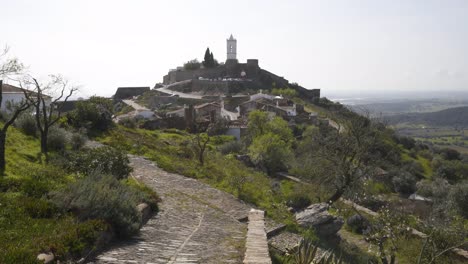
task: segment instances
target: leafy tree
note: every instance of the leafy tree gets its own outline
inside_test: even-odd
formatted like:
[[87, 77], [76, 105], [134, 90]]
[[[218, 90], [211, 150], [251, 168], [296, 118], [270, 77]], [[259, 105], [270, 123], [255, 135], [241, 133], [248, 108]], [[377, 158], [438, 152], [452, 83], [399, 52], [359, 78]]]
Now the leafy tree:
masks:
[[75, 110], [67, 114], [68, 122], [76, 128], [85, 128], [94, 132], [101, 132], [106, 131], [113, 126], [112, 117], [113, 108], [112, 101], [108, 99], [102, 97], [93, 96], [89, 100], [78, 102]]
[[189, 61], [184, 64], [184, 69], [189, 70], [195, 70], [200, 68], [201, 67], [201, 63], [196, 59], [194, 59]]
[[211, 53], [209, 48], [207, 48], [205, 52], [204, 59], [204, 61], [202, 63], [205, 68], [212, 68], [217, 66], [218, 64], [218, 63], [214, 58], [214, 56], [212, 52]]
[[205, 67], [210, 67], [211, 59], [210, 55], [211, 55], [209, 47], [208, 47], [205, 52], [204, 59], [204, 61], [202, 62]]
[[266, 112], [256, 110], [251, 112], [250, 112], [248, 116], [248, 123], [247, 127], [249, 136], [250, 138], [254, 138], [258, 136], [262, 135], [267, 132], [267, 125], [269, 120], [268, 115]]
[[289, 144], [283, 140], [280, 136], [270, 132], [259, 136], [254, 139], [249, 149], [249, 154], [254, 164], [264, 169], [269, 173], [272, 173], [288, 169], [287, 168], [287, 162], [291, 159], [292, 155]]
[[337, 201], [347, 190], [366, 176], [370, 176], [375, 171], [375, 164], [380, 160], [382, 153], [372, 148], [379, 142], [377, 125], [368, 118], [361, 116], [355, 116], [343, 121], [338, 129], [327, 126], [322, 126], [317, 130], [312, 130], [300, 148], [304, 157], [304, 162], [312, 163], [317, 165], [315, 171], [311, 171], [308, 176], [327, 186], [332, 186], [333, 194], [326, 200], [330, 203]]

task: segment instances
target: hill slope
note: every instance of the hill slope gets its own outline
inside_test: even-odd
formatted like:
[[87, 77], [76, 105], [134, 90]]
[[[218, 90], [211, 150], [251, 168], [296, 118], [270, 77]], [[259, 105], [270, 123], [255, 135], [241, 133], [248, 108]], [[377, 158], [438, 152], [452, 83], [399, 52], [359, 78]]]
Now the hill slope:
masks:
[[456, 107], [436, 112], [426, 113], [415, 113], [401, 114], [393, 116], [387, 117], [387, 119], [391, 124], [406, 123], [420, 124], [424, 124], [432, 126], [468, 126], [468, 107]]

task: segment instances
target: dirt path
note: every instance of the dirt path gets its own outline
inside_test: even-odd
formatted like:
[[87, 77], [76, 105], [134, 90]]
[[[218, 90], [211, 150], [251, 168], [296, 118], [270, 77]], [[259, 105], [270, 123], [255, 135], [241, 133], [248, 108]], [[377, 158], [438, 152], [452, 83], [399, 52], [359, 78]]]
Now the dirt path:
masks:
[[192, 179], [163, 171], [153, 163], [140, 157], [131, 157], [131, 164], [134, 169], [133, 176], [137, 179], [155, 190], [161, 197], [160, 212], [148, 221], [146, 225], [140, 230], [140, 234], [132, 239], [116, 243], [96, 258], [92, 263], [241, 263], [244, 252], [245, 243], [246, 225], [236, 220], [247, 217], [250, 207], [228, 194]]

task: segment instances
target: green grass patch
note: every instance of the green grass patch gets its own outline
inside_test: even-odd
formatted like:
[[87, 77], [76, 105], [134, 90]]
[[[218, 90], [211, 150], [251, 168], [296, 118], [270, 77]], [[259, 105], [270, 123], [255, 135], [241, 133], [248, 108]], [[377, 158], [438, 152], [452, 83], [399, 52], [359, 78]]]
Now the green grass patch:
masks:
[[218, 152], [216, 148], [226, 142], [230, 141], [233, 137], [221, 136], [212, 137], [209, 144], [204, 166], [200, 165], [192, 147], [192, 135], [183, 131], [175, 130], [150, 131], [139, 129], [128, 129], [120, 126], [98, 139], [102, 143], [122, 148], [130, 153], [143, 156], [156, 162], [158, 166], [167, 171], [180, 174], [188, 177], [195, 178], [216, 188], [232, 194], [241, 199], [265, 210], [267, 215], [277, 221], [290, 225], [292, 229], [296, 228], [293, 216], [288, 210], [281, 190], [272, 191], [273, 180], [263, 173], [247, 167], [232, 155], [225, 156]]

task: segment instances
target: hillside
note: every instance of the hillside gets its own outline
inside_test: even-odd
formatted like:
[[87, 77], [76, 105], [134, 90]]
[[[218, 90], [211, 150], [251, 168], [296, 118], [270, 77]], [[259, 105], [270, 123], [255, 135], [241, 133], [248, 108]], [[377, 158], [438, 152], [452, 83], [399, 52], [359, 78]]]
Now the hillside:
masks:
[[390, 124], [409, 123], [414, 124], [424, 124], [430, 126], [468, 126], [468, 107], [460, 107], [452, 108], [440, 111], [428, 113], [414, 113], [402, 114], [386, 117]]

